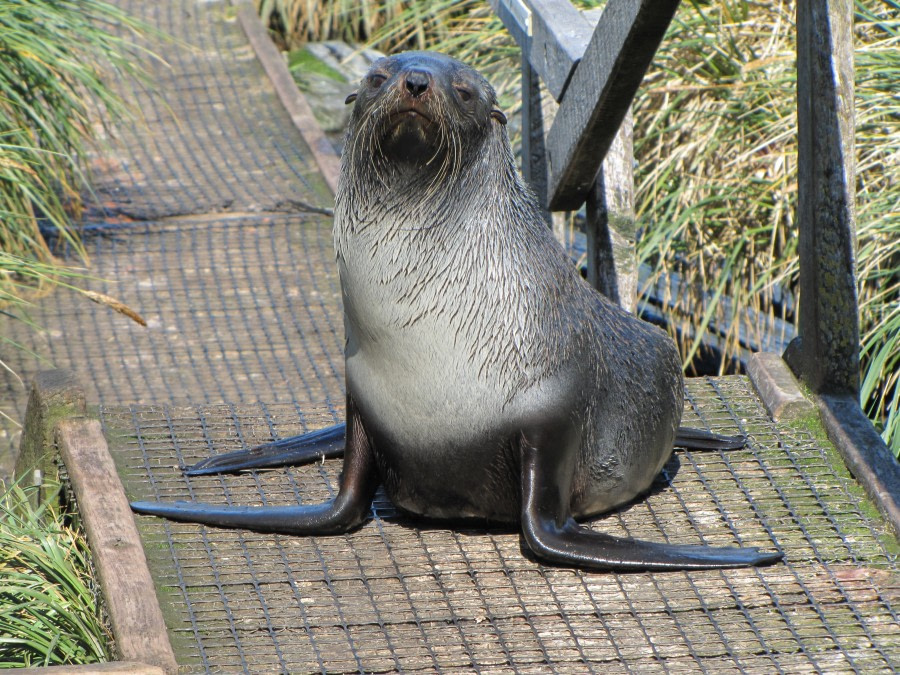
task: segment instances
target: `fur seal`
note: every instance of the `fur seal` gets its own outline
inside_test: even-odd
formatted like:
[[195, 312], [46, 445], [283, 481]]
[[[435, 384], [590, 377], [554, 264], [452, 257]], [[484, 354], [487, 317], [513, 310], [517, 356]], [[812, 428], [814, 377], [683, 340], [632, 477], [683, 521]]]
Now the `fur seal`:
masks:
[[[584, 283], [540, 217], [536, 200], [519, 175], [493, 88], [477, 71], [443, 54], [415, 51], [377, 60], [347, 103], [355, 102], [348, 131], [335, 210], [334, 238], [342, 290], [346, 339], [346, 423], [251, 451], [210, 458], [186, 472], [198, 474], [306, 461], [345, 452], [338, 496], [324, 504], [283, 507], [224, 507], [194, 503], [135, 502], [135, 512], [213, 525], [300, 535], [342, 533], [364, 522], [379, 482], [397, 507], [410, 514], [439, 519], [466, 519], [519, 524], [526, 546], [542, 561], [601, 570], [663, 570], [731, 567], [772, 563], [782, 556], [756, 549], [669, 545], [617, 538], [587, 529], [576, 522], [616, 508], [646, 491], [672, 452], [683, 408], [683, 380], [676, 346], [661, 330], [628, 314]], [[704, 432], [692, 432], [699, 444], [728, 442]]]

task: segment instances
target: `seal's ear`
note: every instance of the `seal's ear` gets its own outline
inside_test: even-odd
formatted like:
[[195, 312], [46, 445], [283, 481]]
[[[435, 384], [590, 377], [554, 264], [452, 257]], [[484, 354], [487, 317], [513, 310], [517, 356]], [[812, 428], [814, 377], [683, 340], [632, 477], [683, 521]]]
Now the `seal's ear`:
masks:
[[354, 102], [357, 98], [358, 92], [353, 92], [347, 96], [344, 102], [346, 104], [350, 104]]
[[503, 112], [496, 108], [491, 110], [490, 116], [501, 124], [506, 126], [507, 122], [507, 119]]

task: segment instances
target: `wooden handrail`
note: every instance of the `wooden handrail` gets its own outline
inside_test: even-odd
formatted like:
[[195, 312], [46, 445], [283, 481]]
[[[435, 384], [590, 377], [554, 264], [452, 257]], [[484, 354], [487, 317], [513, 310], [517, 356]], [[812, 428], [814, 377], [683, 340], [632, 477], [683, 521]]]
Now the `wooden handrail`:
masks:
[[[576, 209], [587, 202], [588, 278], [593, 285], [629, 311], [636, 309], [637, 269], [634, 244], [633, 161], [630, 103], [678, 4], [678, 0], [610, 0], [601, 15], [585, 16], [565, 0], [490, 0], [493, 7], [522, 49], [523, 135], [523, 173], [548, 211]], [[539, 91], [539, 79], [560, 105], [550, 131], [545, 134]]]

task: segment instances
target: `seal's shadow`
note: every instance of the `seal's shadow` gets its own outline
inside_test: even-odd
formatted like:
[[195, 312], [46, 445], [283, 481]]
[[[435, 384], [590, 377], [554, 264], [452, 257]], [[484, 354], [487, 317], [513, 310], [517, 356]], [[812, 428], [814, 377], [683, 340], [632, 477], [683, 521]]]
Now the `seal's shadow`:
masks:
[[[407, 514], [394, 507], [380, 486], [373, 503], [373, 508], [377, 517], [383, 521], [398, 525], [405, 529], [423, 531], [433, 531], [450, 529], [463, 536], [477, 536], [487, 534], [514, 534], [519, 532], [519, 527], [506, 523], [499, 523], [475, 519], [433, 519], [417, 515]], [[650, 497], [664, 492], [669, 489], [681, 467], [679, 455], [675, 451], [651, 485], [649, 489], [629, 502], [583, 522], [589, 524], [596, 523], [615, 516], [623, 516], [629, 512], [633, 506]], [[524, 542], [520, 542], [520, 547], [524, 557], [534, 562], [542, 562], [531, 551]]]

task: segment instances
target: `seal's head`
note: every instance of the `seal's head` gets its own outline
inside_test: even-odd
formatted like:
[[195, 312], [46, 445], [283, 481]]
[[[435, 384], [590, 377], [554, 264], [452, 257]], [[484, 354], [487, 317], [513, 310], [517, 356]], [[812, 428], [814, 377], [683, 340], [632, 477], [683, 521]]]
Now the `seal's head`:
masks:
[[495, 91], [477, 71], [446, 55], [433, 52], [407, 52], [378, 60], [373, 64], [356, 92], [348, 97], [347, 103], [355, 103], [348, 132], [347, 145], [351, 153], [363, 153], [370, 158], [372, 168], [394, 171], [401, 167], [426, 172], [430, 168], [440, 172], [451, 171], [474, 157], [494, 126], [506, 124], [506, 118], [497, 107]]

